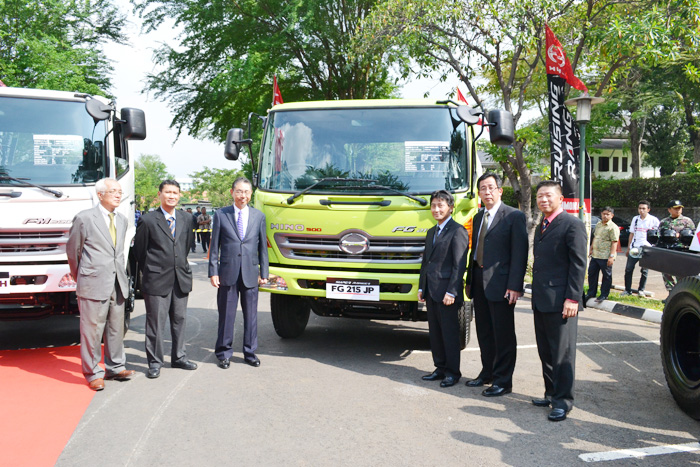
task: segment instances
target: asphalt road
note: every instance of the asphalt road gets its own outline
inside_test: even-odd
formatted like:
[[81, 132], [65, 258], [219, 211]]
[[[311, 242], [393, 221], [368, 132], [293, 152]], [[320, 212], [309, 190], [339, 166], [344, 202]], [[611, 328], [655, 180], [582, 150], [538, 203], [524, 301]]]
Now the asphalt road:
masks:
[[[282, 340], [275, 334], [269, 313], [269, 295], [262, 292], [259, 316], [260, 368], [252, 368], [242, 362], [242, 322], [236, 324], [234, 361], [228, 370], [218, 369], [213, 351], [216, 335], [215, 291], [208, 283], [202, 254], [194, 254], [195, 288], [190, 296], [187, 332], [189, 357], [201, 366], [194, 372], [164, 367], [158, 380], [147, 380], [144, 346], [144, 307], [139, 299], [126, 340], [129, 368], [138, 370], [137, 376], [128, 382], [107, 382], [105, 391], [97, 393], [56, 465], [271, 465], [320, 466], [353, 465], [488, 465], [553, 466], [585, 464], [583, 457], [602, 452], [696, 443], [700, 434], [700, 423], [683, 414], [676, 406], [664, 382], [659, 353], [659, 325], [588, 308], [580, 317], [577, 362], [576, 406], [565, 422], [555, 423], [546, 420], [548, 410], [531, 406], [530, 399], [544, 394], [528, 298], [521, 301], [515, 312], [519, 347], [513, 394], [489, 400], [462, 383], [447, 390], [419, 378], [433, 369], [425, 323], [353, 320], [312, 316], [305, 334], [297, 340]], [[77, 340], [77, 320], [69, 318], [21, 323], [0, 323], [0, 340], [5, 348], [68, 344]], [[608, 465], [640, 465], [659, 466], [700, 464], [700, 450], [601, 463]], [[464, 378], [476, 376], [480, 368], [478, 346], [475, 337], [461, 356]]]

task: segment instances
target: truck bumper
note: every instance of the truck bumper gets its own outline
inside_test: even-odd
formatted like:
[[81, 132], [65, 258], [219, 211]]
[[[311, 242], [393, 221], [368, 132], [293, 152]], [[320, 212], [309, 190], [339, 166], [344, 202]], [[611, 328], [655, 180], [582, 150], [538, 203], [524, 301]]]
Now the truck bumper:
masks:
[[28, 317], [34, 316], [39, 317], [54, 313], [70, 313], [77, 312], [77, 305], [75, 297], [75, 282], [60, 281], [70, 272], [67, 264], [46, 264], [26, 265], [1, 263], [0, 268], [0, 319]]

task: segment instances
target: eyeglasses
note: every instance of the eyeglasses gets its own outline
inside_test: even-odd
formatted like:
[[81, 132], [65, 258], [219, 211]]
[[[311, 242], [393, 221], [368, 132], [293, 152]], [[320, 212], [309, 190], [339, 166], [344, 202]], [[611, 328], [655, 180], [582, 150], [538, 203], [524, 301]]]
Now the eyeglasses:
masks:
[[249, 190], [234, 190], [234, 194], [237, 195], [251, 194], [252, 192]]
[[495, 186], [490, 186], [488, 187], [480, 187], [478, 190], [479, 192], [484, 193], [491, 193], [499, 189], [499, 187]]
[[121, 190], [120, 190], [113, 189], [102, 192], [105, 194], [113, 196], [116, 195], [122, 196], [123, 195], [123, 191]]

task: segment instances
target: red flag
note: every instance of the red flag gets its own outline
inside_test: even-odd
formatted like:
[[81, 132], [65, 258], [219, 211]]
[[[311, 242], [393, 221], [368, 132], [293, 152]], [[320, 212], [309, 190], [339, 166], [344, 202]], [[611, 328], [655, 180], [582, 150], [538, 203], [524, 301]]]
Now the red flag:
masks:
[[547, 74], [552, 74], [557, 75], [565, 79], [568, 84], [581, 91], [588, 92], [586, 85], [579, 79], [575, 77], [570, 63], [561, 45], [548, 25], [545, 25], [546, 29], [546, 60]]
[[279, 87], [278, 87], [276, 75], [274, 75], [273, 84], [273, 100], [272, 105], [282, 104], [284, 102], [283, 101]]
[[7, 87], [4, 83], [0, 80], [0, 87]]
[[467, 104], [467, 101], [461, 92], [459, 88], [457, 88], [457, 98], [458, 102], [462, 102], [466, 104]]

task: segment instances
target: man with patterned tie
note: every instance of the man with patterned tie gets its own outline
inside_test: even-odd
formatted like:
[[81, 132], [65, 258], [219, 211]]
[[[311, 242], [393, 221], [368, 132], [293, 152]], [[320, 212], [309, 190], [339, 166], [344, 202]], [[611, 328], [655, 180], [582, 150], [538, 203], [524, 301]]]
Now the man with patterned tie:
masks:
[[[125, 369], [126, 358], [123, 343], [124, 327], [124, 301], [129, 292], [125, 264], [124, 245], [128, 222], [125, 216], [115, 212], [121, 201], [122, 193], [119, 182], [113, 179], [103, 179], [94, 184], [100, 204], [92, 208], [78, 213], [75, 217], [70, 231], [66, 249], [70, 270], [77, 283], [76, 291], [80, 313], [80, 330], [82, 371], [91, 389], [97, 391], [104, 389], [104, 379], [125, 381], [136, 372]], [[102, 358], [101, 344], [104, 339], [106, 373], [99, 365]]]
[[171, 367], [195, 371], [197, 364], [188, 360], [185, 349], [185, 333], [188, 296], [192, 289], [192, 272], [187, 259], [194, 236], [194, 220], [192, 215], [184, 211], [176, 209], [180, 199], [180, 187], [176, 180], [165, 180], [160, 184], [158, 195], [161, 204], [159, 208], [144, 215], [140, 218], [137, 226], [135, 240], [135, 250], [139, 268], [142, 272], [142, 289], [146, 311], [146, 354], [149, 367], [147, 377], [152, 379], [160, 377], [160, 369], [164, 365], [163, 338], [165, 323], [169, 316], [172, 341], [171, 356]]
[[252, 185], [246, 177], [240, 177], [233, 182], [231, 192], [234, 204], [218, 210], [214, 217], [210, 248], [209, 275], [212, 286], [217, 288], [217, 303], [219, 315], [217, 340], [215, 348], [215, 353], [223, 370], [229, 368], [233, 350], [234, 325], [239, 296], [244, 320], [244, 331], [243, 354], [245, 363], [255, 367], [260, 366], [260, 361], [255, 353], [257, 346], [257, 321], [258, 285], [267, 283], [269, 265], [267, 248], [265, 215], [260, 211], [248, 205], [252, 194]]

